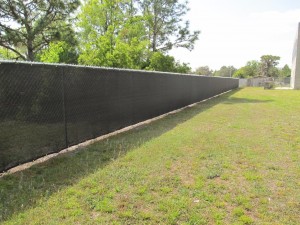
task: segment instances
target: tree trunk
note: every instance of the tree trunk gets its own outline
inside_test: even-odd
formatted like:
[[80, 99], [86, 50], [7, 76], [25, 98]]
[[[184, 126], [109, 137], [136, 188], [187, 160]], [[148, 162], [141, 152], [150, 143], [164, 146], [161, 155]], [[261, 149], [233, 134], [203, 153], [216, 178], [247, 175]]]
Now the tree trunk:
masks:
[[33, 44], [33, 40], [30, 38], [28, 38], [27, 43], [27, 61], [34, 61], [34, 57]]
[[32, 49], [28, 49], [27, 57], [27, 61], [34, 61], [34, 54]]
[[157, 37], [156, 33], [153, 34], [153, 38], [152, 43], [153, 41], [152, 46], [152, 51], [155, 52], [157, 51], [156, 47], [156, 43]]
[[153, 7], [154, 19], [153, 23], [154, 22], [153, 30], [152, 45], [152, 51], [155, 52], [157, 51], [157, 15], [156, 2], [154, 2]]

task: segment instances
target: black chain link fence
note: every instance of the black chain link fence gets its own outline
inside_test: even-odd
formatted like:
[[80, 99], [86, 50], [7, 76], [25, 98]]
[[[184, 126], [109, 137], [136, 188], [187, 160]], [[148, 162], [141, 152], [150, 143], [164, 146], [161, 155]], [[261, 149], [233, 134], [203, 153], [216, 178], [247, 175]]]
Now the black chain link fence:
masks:
[[22, 163], [27, 162], [50, 153], [57, 152], [67, 147], [160, 115], [238, 87], [238, 79], [173, 74], [169, 73], [150, 72], [61, 65], [54, 65], [34, 63], [0, 62], [0, 172]]

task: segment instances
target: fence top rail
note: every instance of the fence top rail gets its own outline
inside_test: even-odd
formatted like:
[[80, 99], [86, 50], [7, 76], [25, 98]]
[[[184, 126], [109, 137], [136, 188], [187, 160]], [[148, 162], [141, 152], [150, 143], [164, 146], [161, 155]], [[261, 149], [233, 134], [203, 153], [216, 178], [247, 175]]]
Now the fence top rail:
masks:
[[2, 64], [20, 64], [33, 65], [31, 66], [38, 65], [42, 65], [60, 67], [67, 67], [80, 68], [84, 68], [95, 69], [105, 71], [115, 71], [122, 72], [120, 71], [133, 72], [137, 72], [146, 74], [163, 75], [187, 76], [198, 77], [210, 77], [225, 79], [229, 79], [238, 80], [238, 78], [227, 77], [213, 76], [200, 75], [190, 74], [186, 74], [170, 72], [152, 71], [144, 70], [128, 69], [122, 68], [102, 67], [86, 65], [65, 64], [63, 63], [51, 63], [35, 62], [27, 61], [7, 60], [2, 60], [1, 58], [0, 62], [0, 66]]

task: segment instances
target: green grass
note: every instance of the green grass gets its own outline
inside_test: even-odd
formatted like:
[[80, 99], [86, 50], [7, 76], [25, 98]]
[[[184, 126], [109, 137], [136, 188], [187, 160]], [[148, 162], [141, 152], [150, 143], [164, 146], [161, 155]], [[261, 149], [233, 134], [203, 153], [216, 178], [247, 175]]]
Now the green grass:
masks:
[[5, 224], [220, 224], [300, 224], [300, 92], [285, 90], [264, 90], [260, 88], [246, 88], [226, 94], [147, 125], [94, 144], [83, 150], [64, 155], [26, 170], [0, 179], [0, 219]]

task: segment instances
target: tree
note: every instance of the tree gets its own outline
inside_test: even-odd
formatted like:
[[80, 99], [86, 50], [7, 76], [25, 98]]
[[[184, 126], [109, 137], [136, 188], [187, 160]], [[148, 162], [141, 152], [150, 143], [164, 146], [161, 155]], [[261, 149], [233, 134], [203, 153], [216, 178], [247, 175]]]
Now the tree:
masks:
[[253, 61], [248, 61], [245, 67], [246, 67], [247, 75], [249, 77], [254, 77], [258, 76], [259, 72], [260, 64], [261, 63], [255, 60], [251, 60]]
[[183, 22], [183, 16], [187, 13], [188, 9], [187, 6], [188, 2], [180, 3], [180, 0], [139, 0], [139, 5], [143, 15], [146, 21], [146, 28], [151, 50], [154, 52], [159, 51], [166, 51], [170, 50], [174, 47], [181, 47], [186, 48], [191, 51], [194, 47], [195, 40], [198, 40], [199, 31], [191, 32], [189, 26], [189, 21]]
[[[0, 46], [1, 46], [15, 53], [20, 59], [34, 61], [36, 56], [39, 51], [48, 46], [50, 42], [60, 39], [60, 31], [68, 29], [71, 25], [66, 22], [69, 17], [78, 7], [80, 3], [80, 0], [30, 0], [25, 1], [21, 0], [0, 0]], [[24, 52], [19, 49], [26, 48]]]
[[221, 69], [214, 72], [214, 76], [228, 77], [232, 77], [233, 73], [234, 74], [236, 70], [237, 69], [232, 66], [223, 66], [220, 68]]
[[66, 47], [66, 43], [62, 41], [58, 42], [54, 42], [50, 43], [49, 48], [42, 52], [40, 56], [40, 60], [43, 62], [56, 63], [60, 62], [60, 56], [64, 51], [64, 50]]
[[[113, 46], [113, 39], [115, 35], [119, 30], [121, 24], [124, 20], [124, 16], [121, 5], [124, 3], [124, 0], [87, 0], [83, 6], [79, 15], [79, 23], [78, 23], [81, 33], [81, 40], [83, 43], [90, 42], [94, 39], [107, 34], [107, 32], [110, 32], [111, 42], [110, 44]], [[92, 38], [92, 40], [88, 40], [87, 38]]]
[[70, 28], [64, 30], [60, 32], [61, 40], [64, 40], [62, 41], [52, 41], [47, 47], [43, 49], [37, 54], [36, 59], [39, 61], [53, 63], [62, 63], [73, 64], [77, 64], [78, 58], [78, 40], [77, 40], [75, 32]]
[[249, 76], [248, 72], [246, 67], [244, 67], [246, 66], [242, 67], [236, 71], [235, 72], [233, 75], [233, 77], [240, 78], [248, 78]]
[[290, 77], [291, 75], [291, 70], [287, 64], [280, 70], [280, 76], [283, 77]]
[[114, 67], [140, 69], [145, 66], [144, 64], [148, 57], [148, 51], [147, 47], [149, 44], [146, 38], [145, 27], [143, 18], [141, 16], [135, 15], [136, 9], [135, 9], [132, 1], [124, 0], [104, 0], [100, 1], [96, 0], [89, 0], [83, 7], [79, 17], [79, 26], [81, 29], [80, 43], [81, 49], [81, 53], [79, 57], [79, 62], [83, 64]]
[[201, 66], [203, 67], [199, 67], [195, 70], [195, 74], [202, 75], [212, 76], [213, 75], [213, 71], [207, 66]]
[[48, 48], [44, 50], [38, 55], [39, 61], [43, 62], [54, 63], [70, 63], [74, 64], [78, 62], [77, 61], [78, 56], [76, 51], [73, 46], [64, 41], [60, 41], [56, 42], [51, 42]]
[[[186, 5], [179, 3], [179, 0], [157, 0], [153, 1], [147, 0], [87, 0], [83, 6], [79, 17], [80, 39], [80, 50], [79, 63], [91, 65], [140, 69], [148, 68], [158, 70], [165, 70], [165, 63], [169, 62], [174, 68], [168, 70], [174, 72], [176, 67], [179, 71], [190, 71], [190, 67], [186, 64], [175, 62], [175, 59], [167, 55], [165, 52], [173, 47], [185, 47], [191, 50], [198, 37], [199, 32], [195, 31], [192, 35], [189, 29], [188, 22], [182, 25], [182, 17], [188, 10]], [[153, 61], [162, 56], [163, 61], [159, 64]], [[152, 54], [159, 51], [162, 54]]]
[[5, 48], [1, 47], [0, 48], [0, 59], [15, 59], [19, 57], [13, 52]]
[[246, 78], [248, 78], [258, 76], [259, 69], [260, 67], [260, 63], [257, 61], [253, 60], [248, 62], [247, 63], [244, 67], [242, 67], [236, 71], [235, 72], [233, 75], [233, 77]]
[[175, 68], [174, 72], [178, 73], [185, 74], [191, 73], [191, 68], [188, 63], [180, 63], [178, 60], [175, 64]]
[[149, 67], [145, 68], [148, 70], [160, 71], [165, 72], [187, 73], [188, 73], [192, 70], [191, 69], [186, 63], [181, 64], [180, 62], [176, 62], [173, 56], [165, 55], [163, 53], [159, 52], [154, 52], [151, 57], [150, 59], [150, 63]]
[[261, 57], [261, 76], [268, 77], [277, 77], [279, 74], [279, 72], [277, 68], [276, 67], [279, 63], [280, 57], [278, 56], [268, 55], [264, 55], [262, 56]]
[[148, 68], [146, 69], [151, 70], [166, 72], [174, 71], [174, 65], [175, 61], [174, 57], [170, 56], [166, 56], [159, 52], [154, 52], [152, 55], [151, 59], [150, 57], [150, 64]]

